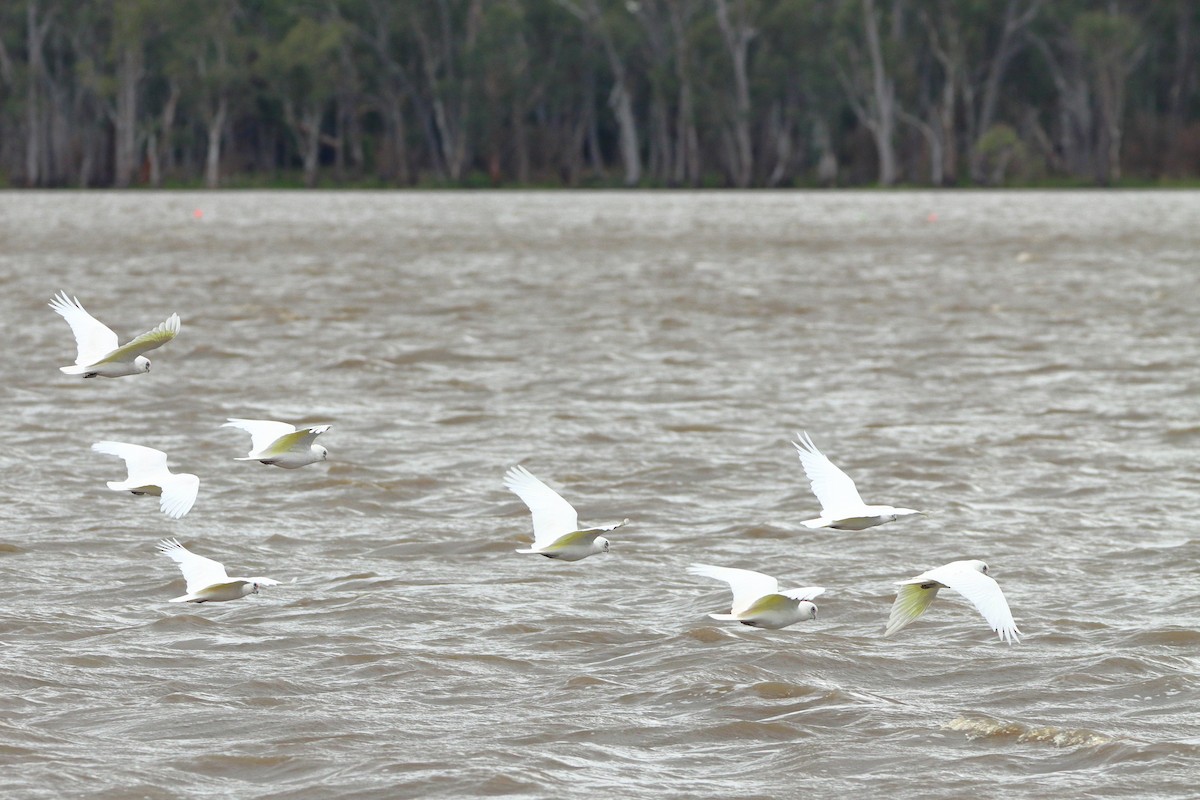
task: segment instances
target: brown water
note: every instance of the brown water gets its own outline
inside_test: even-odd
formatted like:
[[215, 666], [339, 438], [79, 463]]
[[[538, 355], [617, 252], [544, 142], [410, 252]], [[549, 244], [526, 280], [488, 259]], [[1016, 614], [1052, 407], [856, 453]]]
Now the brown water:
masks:
[[[1194, 797], [1200, 758], [1199, 338], [1200, 195], [1193, 193], [20, 193], [0, 194], [0, 305], [5, 331], [0, 566], [0, 795], [17, 798], [651, 797]], [[896, 581], [967, 556], [987, 559], [1026, 635], [1019, 647], [1000, 644], [968, 603], [950, 592], [894, 640], [881, 638]], [[569, 565], [513, 553], [529, 535], [529, 513], [500, 483], [505, 468], [519, 462], [561, 490], [588, 522], [630, 517], [608, 554]], [[64, 288], [127, 339], [179, 311], [184, 328], [143, 377], [84, 381], [57, 372], [75, 356], [69, 329], [45, 304]], [[775, 632], [717, 624], [704, 615], [729, 607], [723, 587], [684, 573], [692, 560], [765, 570], [791, 585], [826, 585], [818, 620]], [[806, 530], [798, 523], [819, 511], [788, 440], [800, 428], [856, 479], [866, 500], [927, 509], [930, 516], [857, 533]], [[121, 465], [87, 450], [99, 438], [154, 445], [203, 482], [195, 509], [178, 523], [158, 514], [155, 501], [107, 491]], [[246, 434], [218, 427], [229, 416], [331, 423], [328, 464], [288, 471], [231, 460], [249, 449]], [[241, 573], [270, 575], [286, 584], [238, 602], [181, 607], [179, 571], [153, 547], [167, 535]]]

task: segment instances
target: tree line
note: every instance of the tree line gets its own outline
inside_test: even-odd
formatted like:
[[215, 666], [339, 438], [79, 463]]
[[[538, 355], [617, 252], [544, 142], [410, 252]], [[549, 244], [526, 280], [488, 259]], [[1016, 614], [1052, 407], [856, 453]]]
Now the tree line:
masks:
[[1200, 178], [1200, 97], [1197, 62], [1200, 3], [1189, 0], [551, 0], [6, 0], [0, 4], [0, 184], [12, 186], [261, 185], [292, 180], [308, 185], [537, 185], [604, 186], [990, 185], [1051, 181], [1108, 184], [1124, 179], [1153, 181]]

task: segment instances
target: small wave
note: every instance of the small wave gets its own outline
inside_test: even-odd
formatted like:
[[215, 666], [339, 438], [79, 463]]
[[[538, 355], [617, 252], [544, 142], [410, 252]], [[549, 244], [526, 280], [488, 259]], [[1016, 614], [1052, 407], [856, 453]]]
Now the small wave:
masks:
[[983, 739], [1012, 739], [1021, 743], [1045, 744], [1062, 748], [1102, 746], [1114, 742], [1114, 738], [1098, 732], [1085, 729], [1071, 729], [1054, 726], [1029, 726], [1015, 722], [1006, 722], [983, 716], [963, 716], [944, 724], [942, 728], [962, 733], [972, 741]]
[[485, 361], [490, 362], [503, 362], [516, 361], [512, 357], [489, 354], [478, 355], [465, 353], [445, 347], [434, 347], [413, 350], [383, 359], [395, 366], [401, 366], [422, 363], [464, 363]]
[[1130, 645], [1146, 647], [1151, 646], [1182, 647], [1194, 648], [1200, 646], [1200, 631], [1184, 628], [1176, 628], [1172, 629], [1162, 629], [1139, 632], [1129, 639]]
[[484, 423], [491, 419], [491, 415], [484, 413], [464, 413], [442, 418], [435, 421], [438, 425], [452, 426], [476, 424]]

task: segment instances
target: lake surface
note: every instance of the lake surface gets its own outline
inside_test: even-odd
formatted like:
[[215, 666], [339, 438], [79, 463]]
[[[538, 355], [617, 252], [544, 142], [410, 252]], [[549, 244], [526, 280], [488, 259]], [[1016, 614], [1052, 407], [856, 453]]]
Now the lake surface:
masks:
[[[1200, 330], [1200, 194], [1188, 192], [642, 193], [0, 193], [0, 308], [5, 330], [0, 577], [0, 791], [7, 798], [461, 798], [1109, 797], [1194, 798], [1200, 766]], [[1000, 643], [966, 599], [945, 590], [924, 617], [890, 640], [881, 636], [898, 581], [961, 557], [987, 560], [1025, 635], [1019, 646]], [[83, 381], [58, 372], [76, 356], [69, 328], [45, 303], [63, 288], [127, 340], [178, 311], [184, 326], [144, 376]], [[530, 541], [530, 514], [500, 481], [517, 462], [562, 492], [588, 523], [630, 518], [608, 553], [571, 564], [513, 552]], [[707, 619], [730, 606], [724, 585], [685, 573], [692, 561], [768, 571], [786, 586], [825, 585], [818, 620], [771, 632]], [[799, 523], [819, 512], [789, 440], [803, 428], [871, 501], [928, 510], [930, 515], [858, 532], [808, 530]], [[120, 461], [88, 451], [101, 438], [165, 449], [173, 469], [201, 476], [199, 501], [182, 521], [166, 519], [153, 499], [109, 492], [104, 481], [125, 478]], [[329, 462], [293, 471], [242, 462], [250, 437], [219, 425], [229, 416], [328, 424]], [[272, 576], [285, 584], [233, 603], [172, 605], [184, 581], [154, 542], [169, 536], [243, 574]]]

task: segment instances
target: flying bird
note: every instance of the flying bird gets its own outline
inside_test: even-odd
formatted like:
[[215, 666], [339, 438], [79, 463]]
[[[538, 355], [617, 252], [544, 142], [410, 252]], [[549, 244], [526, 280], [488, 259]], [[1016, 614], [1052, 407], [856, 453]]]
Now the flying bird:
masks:
[[314, 444], [315, 437], [331, 429], [331, 425], [317, 425], [298, 429], [287, 423], [269, 420], [258, 420], [229, 418], [221, 427], [233, 427], [251, 433], [251, 449], [247, 457], [235, 458], [241, 461], [255, 461], [288, 469], [295, 469], [327, 459], [328, 452], [325, 447]]
[[170, 602], [188, 602], [199, 603], [235, 600], [247, 595], [258, 593], [261, 587], [277, 586], [279, 581], [264, 577], [229, 577], [224, 566], [219, 562], [193, 553], [174, 539], [164, 539], [157, 544], [158, 550], [177, 563], [186, 581], [187, 593], [171, 599]]
[[890, 637], [921, 616], [927, 609], [941, 588], [951, 588], [972, 602], [1001, 640], [1011, 644], [1019, 641], [1020, 634], [1006, 600], [996, 581], [988, 575], [988, 565], [980, 560], [964, 560], [950, 563], [923, 573], [909, 580], [899, 582], [900, 588], [891, 609], [884, 637]]
[[125, 461], [128, 473], [126, 481], [107, 481], [108, 488], [114, 491], [128, 491], [135, 495], [151, 495], [160, 497], [160, 510], [171, 518], [178, 519], [187, 514], [196, 500], [200, 481], [196, 475], [185, 473], [173, 473], [168, 470], [166, 453], [156, 449], [133, 444], [111, 441], [103, 441], [92, 444], [92, 451], [120, 457]]
[[721, 567], [697, 563], [689, 566], [688, 573], [724, 581], [728, 583], [733, 594], [732, 608], [729, 614], [708, 614], [713, 620], [736, 621], [748, 626], [769, 629], [778, 629], [803, 621], [816, 619], [818, 609], [813, 600], [826, 591], [823, 587], [807, 587], [779, 591], [777, 578], [751, 570]]
[[71, 328], [77, 342], [77, 356], [75, 365], [60, 368], [63, 373], [91, 378], [99, 376], [112, 378], [148, 372], [152, 362], [143, 354], [170, 342], [180, 332], [180, 321], [178, 315], [174, 313], [160, 325], [121, 346], [115, 332], [89, 314], [76, 298], [71, 298], [63, 291], [48, 304], [52, 309], [64, 318]]
[[504, 480], [504, 485], [521, 499], [531, 510], [535, 541], [530, 549], [517, 549], [517, 553], [532, 553], [566, 561], [577, 561], [594, 554], [609, 551], [609, 540], [599, 534], [613, 530], [627, 524], [629, 520], [593, 528], [579, 529], [577, 512], [565, 499], [518, 464], [507, 471]]
[[868, 505], [863, 502], [852, 479], [818, 450], [806, 433], [799, 433], [800, 442], [793, 442], [813, 491], [822, 506], [821, 517], [801, 522], [808, 528], [831, 528], [841, 530], [861, 530], [890, 522], [902, 517], [925, 513], [917, 510], [881, 505]]

